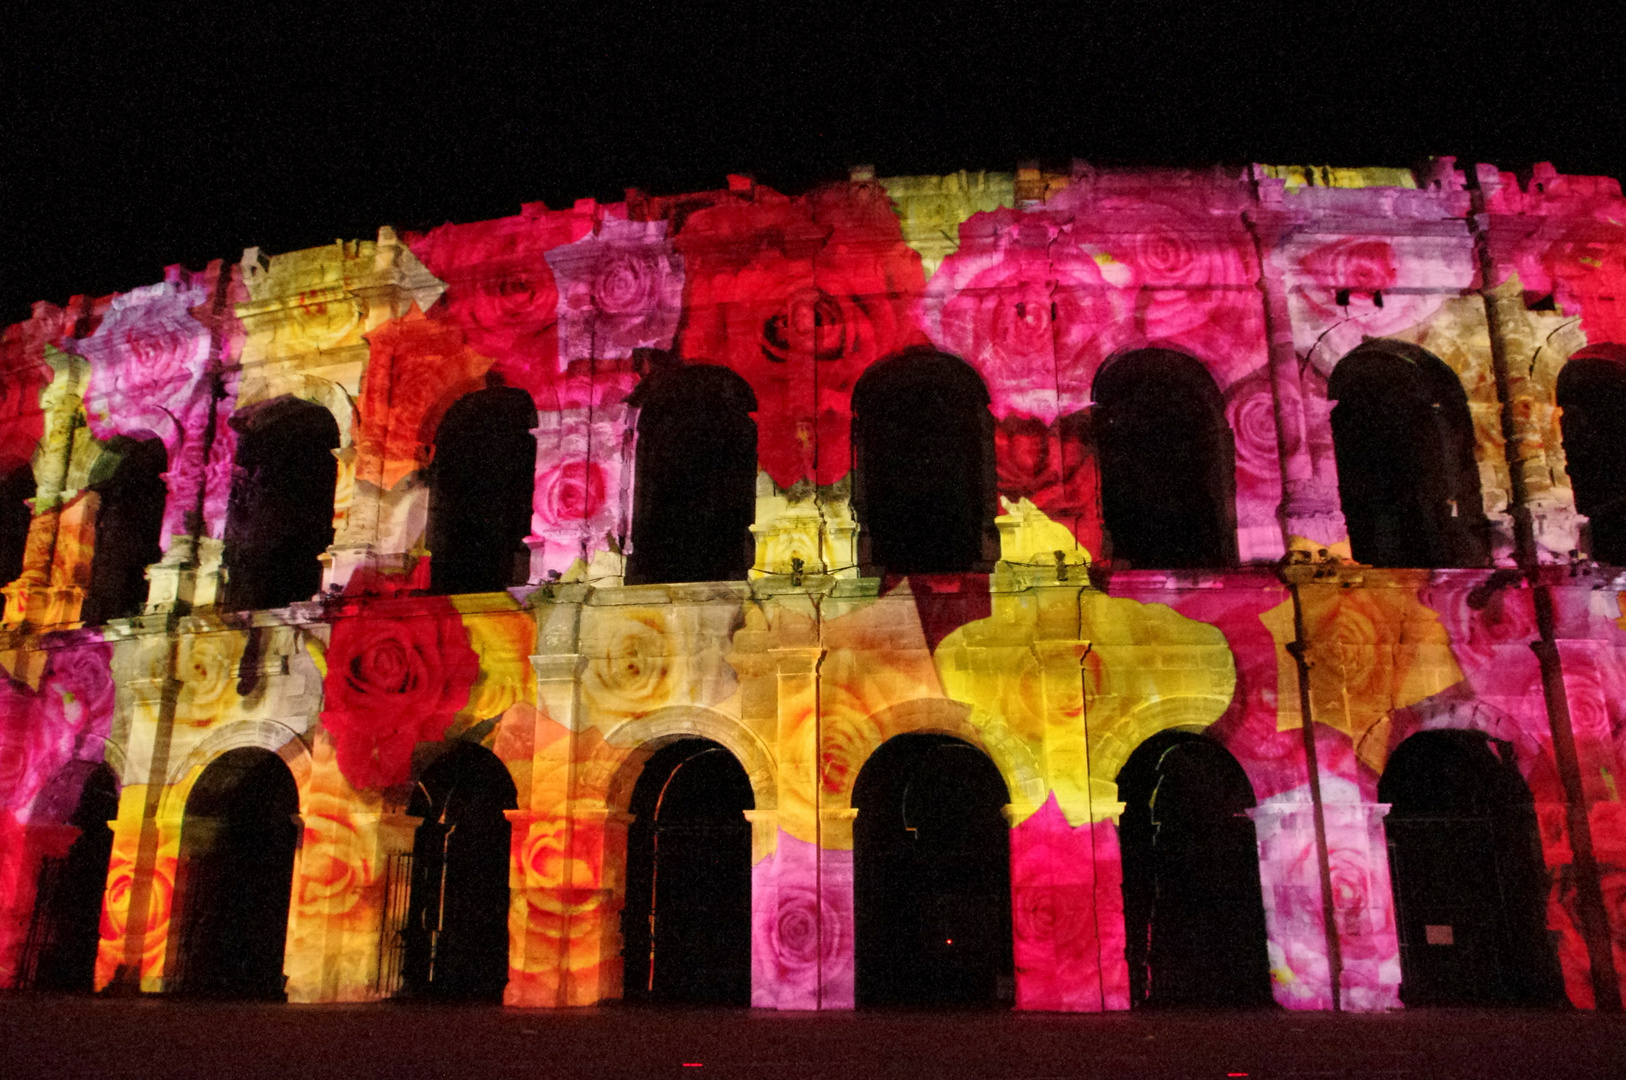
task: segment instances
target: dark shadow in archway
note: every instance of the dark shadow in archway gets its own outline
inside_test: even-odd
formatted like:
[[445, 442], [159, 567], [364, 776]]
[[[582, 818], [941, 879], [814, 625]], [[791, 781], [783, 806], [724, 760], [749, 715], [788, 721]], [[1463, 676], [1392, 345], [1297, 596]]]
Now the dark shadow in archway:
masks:
[[743, 813], [756, 805], [747, 773], [730, 752], [713, 741], [695, 738], [680, 740], [657, 751], [645, 765], [633, 792], [630, 809], [636, 817], [628, 832], [626, 901], [622, 916], [625, 999], [745, 1005], [750, 1002], [751, 922], [751, 828]]
[[1117, 778], [1119, 798], [1127, 805], [1119, 823], [1131, 1006], [1260, 1006], [1272, 1003], [1265, 921], [1254, 824], [1244, 812], [1257, 804], [1245, 772], [1226, 749], [1201, 735], [1169, 730], [1149, 738], [1131, 754]]
[[941, 735], [907, 734], [888, 739], [866, 762], [854, 786], [854, 876], [857, 1000], [860, 1005], [1008, 1005], [1015, 999], [1010, 900], [1009, 827], [1003, 811], [1010, 797], [996, 766], [980, 751], [960, 740]]
[[1102, 513], [1114, 563], [1136, 568], [1222, 568], [1236, 562], [1234, 439], [1225, 418], [1223, 400], [1210, 375], [1196, 359], [1168, 350], [1146, 349], [1110, 360], [1093, 381], [1094, 429], [1100, 459]]
[[518, 809], [516, 788], [506, 767], [493, 753], [475, 744], [463, 742], [426, 769], [410, 800], [408, 814], [423, 819], [416, 831], [411, 892], [405, 936], [404, 987], [408, 995], [501, 1002], [509, 972], [509, 877], [511, 825], [503, 811]]
[[1328, 382], [1327, 395], [1335, 403], [1331, 416], [1341, 503], [1355, 559], [1379, 567], [1468, 567], [1484, 565], [1488, 557], [1488, 526], [1484, 517], [1474, 447], [1473, 425], [1460, 379], [1442, 361], [1422, 349], [1400, 343], [1380, 342], [1361, 347], [1339, 361]]
[[39, 990], [88, 993], [92, 988], [99, 938], [101, 911], [114, 835], [108, 823], [117, 816], [119, 795], [116, 777], [107, 765], [75, 761], [64, 768], [41, 795], [34, 808], [34, 820], [63, 820], [49, 811], [57, 788], [72, 810], [66, 821], [81, 831], [64, 857], [44, 860], [39, 873], [33, 917], [24, 951], [20, 984]]
[[298, 838], [298, 787], [280, 756], [262, 749], [242, 748], [225, 752], [203, 771], [186, 802], [176, 886], [180, 912], [179, 950], [170, 985], [184, 994], [276, 1000], [285, 997], [284, 958], [294, 858]]
[[757, 430], [751, 415], [758, 405], [748, 383], [727, 368], [690, 364], [646, 377], [628, 401], [639, 409], [631, 551], [625, 580], [631, 584], [743, 580], [754, 560], [754, 541], [749, 529], [755, 517]]
[[141, 614], [148, 596], [147, 567], [161, 559], [160, 538], [168, 490], [164, 475], [167, 468], [167, 453], [161, 440], [153, 438], [138, 441], [120, 437], [112, 448], [123, 455], [111, 477], [94, 485], [101, 498], [97, 515], [90, 589], [85, 601], [83, 620], [90, 625]]
[[531, 396], [522, 389], [494, 387], [468, 394], [451, 406], [437, 429], [429, 476], [431, 492], [429, 530], [431, 590], [438, 594], [490, 592], [525, 583], [530, 575], [530, 551], [523, 541], [530, 532], [537, 448], [533, 431], [539, 419]]
[[1596, 560], [1614, 566], [1626, 565], [1626, 362], [1626, 349], [1621, 349], [1621, 358], [1585, 355], [1568, 360], [1557, 379], [1556, 400], [1562, 410], [1561, 425], [1567, 469], [1573, 487], [1576, 510], [1589, 518], [1589, 554]]
[[976, 572], [988, 570], [998, 546], [992, 521], [997, 503], [993, 424], [987, 389], [977, 372], [958, 358], [922, 349], [873, 365], [856, 383], [852, 398], [853, 506], [860, 525], [861, 561], [891, 574]]
[[1385, 819], [1403, 978], [1400, 993], [1405, 1005], [1508, 1004], [1556, 1004], [1565, 1000], [1556, 955], [1546, 929], [1546, 877], [1532, 795], [1519, 771], [1510, 745], [1475, 731], [1433, 730], [1409, 736], [1391, 755], [1378, 787], [1378, 799], [1393, 806]]
[[35, 480], [31, 465], [24, 462], [0, 475], [0, 584], [8, 584], [18, 578], [22, 571], [27, 538], [31, 523], [32, 511], [30, 502], [36, 494]]
[[332, 542], [339, 428], [330, 413], [319, 405], [291, 398], [284, 398], [235, 417], [232, 422], [240, 431], [235, 462], [240, 471], [233, 485], [226, 532], [227, 604], [237, 610], [263, 609], [311, 599], [321, 589], [322, 565], [319, 559]]

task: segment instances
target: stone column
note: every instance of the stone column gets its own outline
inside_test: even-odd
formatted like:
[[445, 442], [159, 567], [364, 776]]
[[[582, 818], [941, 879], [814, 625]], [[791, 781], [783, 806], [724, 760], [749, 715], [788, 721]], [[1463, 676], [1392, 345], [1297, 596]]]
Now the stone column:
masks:
[[32, 974], [19, 970], [27, 936], [36, 914], [37, 890], [41, 870], [46, 859], [63, 859], [81, 830], [71, 825], [13, 823], [9, 821], [0, 825], [0, 985], [23, 989], [22, 980]]
[[510, 932], [510, 974], [504, 1004], [531, 1007], [585, 1006], [620, 996], [622, 985], [620, 913], [624, 902], [627, 831], [633, 817], [600, 806], [576, 805], [566, 815], [513, 811], [506, 813], [512, 825]]
[[[1280, 514], [1288, 548], [1313, 549], [1347, 543], [1347, 527], [1341, 511], [1335, 465], [1332, 459], [1330, 434], [1324, 441], [1327, 452], [1318, 452], [1311, 428], [1330, 423], [1325, 401], [1308, 396], [1302, 382], [1289, 311], [1282, 242], [1299, 223], [1285, 210], [1262, 208], [1248, 215], [1259, 253], [1261, 275], [1258, 283], [1264, 302], [1270, 374], [1274, 396], [1283, 488]], [[1262, 190], [1262, 200], [1268, 203], [1271, 190], [1279, 202], [1280, 189]]]
[[368, 1001], [386, 995], [381, 964], [399, 927], [387, 925], [390, 856], [412, 850], [419, 818], [395, 813], [345, 812], [301, 817], [302, 840], [295, 869], [285, 963], [289, 1002]]

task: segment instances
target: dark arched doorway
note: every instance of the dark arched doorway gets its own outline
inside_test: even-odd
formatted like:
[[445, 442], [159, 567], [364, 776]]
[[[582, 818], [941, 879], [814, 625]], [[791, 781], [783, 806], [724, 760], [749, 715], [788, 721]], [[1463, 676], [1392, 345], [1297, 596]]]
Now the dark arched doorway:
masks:
[[1009, 1004], [1015, 998], [1010, 903], [1009, 827], [1004, 815], [1009, 793], [995, 765], [980, 751], [960, 740], [941, 735], [907, 734], [888, 739], [866, 762], [854, 786], [854, 875], [857, 999], [860, 1005]]
[[530, 532], [537, 449], [533, 430], [537, 425], [537, 412], [529, 394], [521, 389], [495, 387], [468, 394], [451, 406], [437, 429], [430, 469], [430, 503], [429, 540], [432, 591], [441, 594], [491, 592], [527, 582], [530, 574], [530, 552], [523, 540]]
[[1461, 383], [1449, 367], [1424, 349], [1388, 342], [1361, 347], [1339, 362], [1328, 381], [1327, 396], [1335, 403], [1331, 416], [1341, 503], [1355, 560], [1381, 567], [1471, 567], [1485, 564], [1488, 548], [1474, 447], [1473, 425]]
[[1100, 459], [1102, 512], [1113, 562], [1133, 568], [1178, 568], [1223, 567], [1235, 562], [1235, 444], [1224, 414], [1223, 399], [1208, 372], [1195, 359], [1173, 351], [1148, 349], [1115, 358], [1106, 364], [1093, 382], [1094, 430]]
[[987, 569], [990, 552], [997, 550], [992, 522], [996, 507], [993, 423], [986, 386], [973, 368], [952, 356], [920, 350], [874, 365], [859, 379], [853, 394], [854, 510], [861, 526], [860, 537], [865, 562], [891, 574], [969, 572]]
[[232, 421], [240, 430], [235, 461], [238, 471], [232, 488], [226, 532], [227, 604], [238, 610], [270, 608], [311, 599], [320, 589], [322, 570], [320, 559], [332, 541], [339, 430], [331, 414], [319, 405], [285, 397], [241, 415]]
[[181, 993], [280, 1000], [284, 995], [284, 958], [294, 857], [299, 836], [297, 784], [279, 756], [263, 749], [241, 748], [224, 753], [204, 770], [187, 799], [181, 838], [177, 886], [181, 929], [177, 962], [172, 971], [172, 986]]
[[0, 474], [0, 584], [9, 584], [21, 575], [27, 538], [32, 518], [31, 501], [36, 493], [35, 480], [31, 465], [22, 462]]
[[167, 468], [167, 453], [160, 439], [135, 440], [119, 438], [113, 448], [122, 455], [111, 476], [93, 485], [101, 498], [97, 514], [90, 586], [83, 613], [85, 623], [95, 625], [110, 619], [138, 615], [143, 611], [148, 595], [146, 568], [161, 559], [160, 538], [168, 491], [164, 475]]
[[81, 831], [64, 857], [47, 859], [40, 868], [33, 917], [25, 946], [21, 983], [40, 990], [87, 992], [92, 989], [103, 899], [114, 836], [108, 823], [117, 816], [119, 795], [117, 780], [108, 765], [73, 761], [51, 783], [35, 806], [35, 821], [40, 819], [41, 804], [53, 802], [54, 788], [78, 786], [77, 800], [69, 790], [63, 793], [72, 810], [67, 822]]
[[410, 800], [408, 814], [422, 819], [415, 837], [412, 882], [405, 936], [404, 984], [407, 994], [454, 999], [500, 1001], [509, 976], [508, 910], [511, 825], [504, 811], [518, 809], [516, 789], [507, 768], [493, 753], [475, 744], [463, 742], [426, 769]]
[[1119, 824], [1131, 1006], [1194, 1005], [1257, 1006], [1272, 1002], [1264, 911], [1254, 826], [1245, 811], [1257, 804], [1250, 784], [1238, 762], [1218, 743], [1199, 735], [1171, 730], [1151, 737], [1133, 752], [1117, 777], [1119, 797], [1126, 805]]
[[742, 580], [755, 559], [750, 527], [755, 517], [757, 430], [751, 414], [758, 406], [749, 385], [732, 371], [711, 365], [691, 365], [660, 372], [647, 378], [628, 400], [639, 409], [631, 551], [625, 578], [629, 584]]
[[1557, 380], [1556, 397], [1560, 409], [1563, 447], [1577, 511], [1589, 517], [1589, 555], [1598, 561], [1617, 566], [1626, 565], [1626, 361], [1626, 348], [1618, 356], [1580, 356], [1567, 361]]
[[1407, 1005], [1550, 1003], [1563, 1000], [1557, 960], [1545, 928], [1546, 880], [1532, 794], [1521, 776], [1510, 745], [1474, 731], [1436, 730], [1411, 735], [1392, 753], [1378, 787], [1378, 798], [1392, 807], [1385, 820], [1402, 968], [1401, 1000]]
[[683, 739], [658, 750], [645, 765], [632, 795], [633, 822], [629, 829], [626, 901], [622, 916], [625, 999], [746, 1004], [750, 1003], [751, 917], [751, 828], [743, 813], [756, 805], [746, 771], [728, 750], [706, 739]]

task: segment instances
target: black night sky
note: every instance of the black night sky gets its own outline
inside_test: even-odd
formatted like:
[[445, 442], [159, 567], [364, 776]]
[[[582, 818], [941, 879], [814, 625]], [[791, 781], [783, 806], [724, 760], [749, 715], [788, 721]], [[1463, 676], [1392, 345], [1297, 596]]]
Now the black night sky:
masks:
[[33, 5], [0, 33], [0, 324], [26, 318], [30, 301], [124, 290], [158, 280], [166, 263], [203, 264], [255, 244], [272, 253], [373, 234], [380, 224], [414, 227], [512, 214], [524, 200], [562, 206], [584, 196], [618, 200], [629, 185], [660, 193], [720, 187], [730, 171], [794, 192], [868, 162], [883, 175], [1013, 166], [1019, 159], [1149, 165], [1266, 162], [1409, 165], [1442, 153], [1517, 169], [1549, 159], [1563, 172], [1626, 175], [1626, 145], [1619, 136], [1626, 54], [1618, 11], [1573, 9], [1556, 16], [1533, 6], [1514, 16], [1497, 5], [1025, 3], [927, 4], [517, 5], [484, 11], [474, 4], [178, 5]]

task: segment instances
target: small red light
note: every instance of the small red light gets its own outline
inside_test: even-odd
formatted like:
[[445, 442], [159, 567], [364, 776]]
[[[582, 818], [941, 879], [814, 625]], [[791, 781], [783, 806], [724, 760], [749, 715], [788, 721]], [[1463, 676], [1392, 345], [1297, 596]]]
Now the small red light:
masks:
[[1228, 1072], [1226, 1077], [1246, 1077], [1250, 1075], [1245, 1072]]
[[947, 944], [952, 945], [953, 943], [953, 938], [949, 938], [945, 940]]

